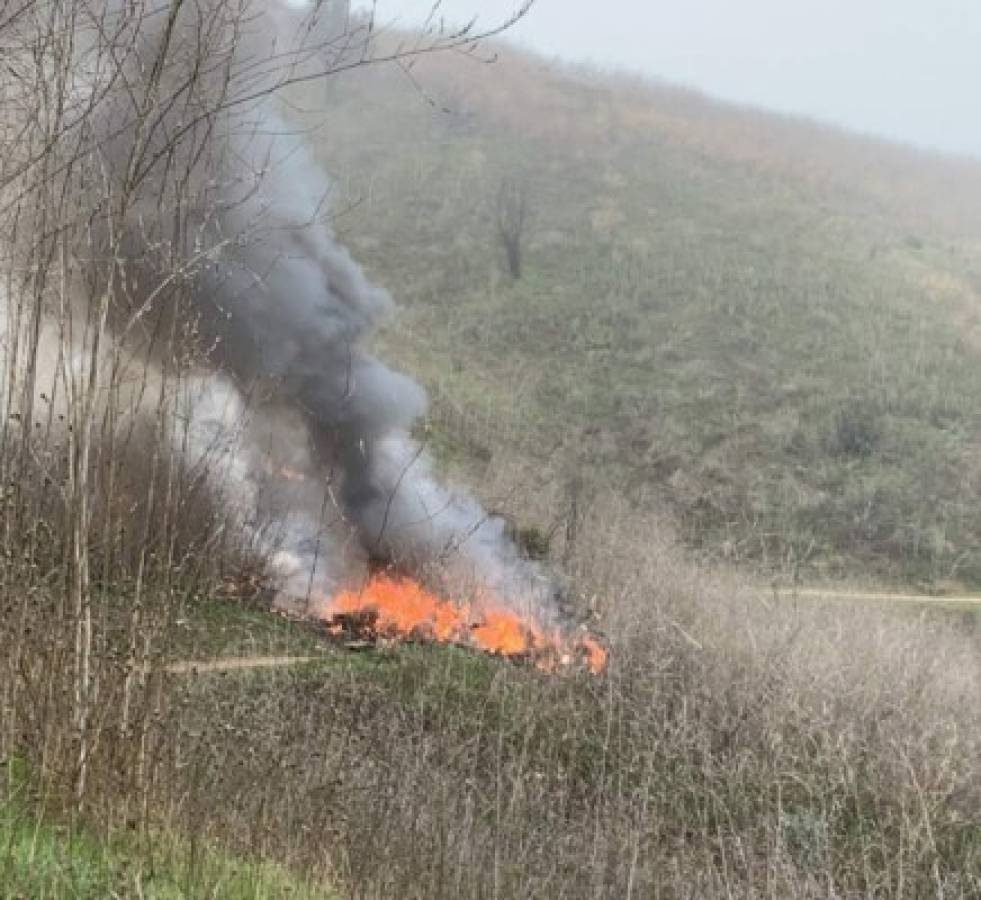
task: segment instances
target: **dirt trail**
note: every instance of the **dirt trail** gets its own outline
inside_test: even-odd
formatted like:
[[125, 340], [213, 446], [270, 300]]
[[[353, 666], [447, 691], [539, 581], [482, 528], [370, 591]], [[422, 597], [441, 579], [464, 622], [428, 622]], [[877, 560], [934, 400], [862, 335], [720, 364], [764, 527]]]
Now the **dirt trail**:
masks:
[[317, 661], [323, 658], [316, 656], [267, 656], [265, 657], [231, 657], [217, 660], [197, 661], [190, 660], [174, 662], [163, 667], [163, 671], [172, 674], [194, 674], [213, 673], [264, 668], [273, 668], [284, 667]]
[[798, 597], [802, 598], [843, 600], [931, 605], [974, 605], [981, 606], [981, 596], [973, 595], [924, 595], [883, 592], [869, 592], [846, 589], [830, 588], [781, 588], [777, 590], [778, 596], [789, 598]]

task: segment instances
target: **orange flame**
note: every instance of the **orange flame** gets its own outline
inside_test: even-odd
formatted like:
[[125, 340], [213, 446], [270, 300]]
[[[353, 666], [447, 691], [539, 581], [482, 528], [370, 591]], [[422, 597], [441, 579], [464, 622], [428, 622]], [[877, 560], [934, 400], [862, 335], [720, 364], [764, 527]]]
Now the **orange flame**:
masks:
[[589, 635], [585, 635], [579, 640], [579, 645], [586, 655], [589, 668], [595, 673], [603, 671], [606, 667], [608, 659], [608, 652], [599, 642]]
[[490, 653], [507, 657], [530, 657], [540, 668], [551, 671], [578, 658], [595, 674], [604, 670], [607, 662], [607, 652], [598, 641], [588, 635], [569, 637], [558, 631], [549, 635], [534, 618], [527, 618], [504, 606], [481, 606], [479, 610], [469, 604], [442, 599], [409, 579], [376, 574], [361, 591], [343, 591], [333, 598], [324, 614], [331, 634], [343, 633], [345, 619], [357, 618], [356, 628], [362, 636], [426, 640], [455, 643], [475, 647]]

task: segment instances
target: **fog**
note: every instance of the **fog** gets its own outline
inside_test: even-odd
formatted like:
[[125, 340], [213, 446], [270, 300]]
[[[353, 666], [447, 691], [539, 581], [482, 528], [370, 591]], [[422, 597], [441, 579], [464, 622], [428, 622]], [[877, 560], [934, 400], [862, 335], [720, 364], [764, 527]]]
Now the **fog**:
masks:
[[[510, 32], [513, 40], [551, 56], [637, 71], [696, 88], [720, 98], [814, 118], [858, 131], [957, 154], [981, 155], [981, 3], [972, 0], [676, 0], [535, 0], [531, 11]], [[463, 21], [476, 15], [483, 27], [499, 22], [520, 4], [515, 0], [446, 0], [441, 9], [447, 19]], [[432, 0], [378, 0], [378, 20], [408, 25], [421, 20], [432, 7]]]

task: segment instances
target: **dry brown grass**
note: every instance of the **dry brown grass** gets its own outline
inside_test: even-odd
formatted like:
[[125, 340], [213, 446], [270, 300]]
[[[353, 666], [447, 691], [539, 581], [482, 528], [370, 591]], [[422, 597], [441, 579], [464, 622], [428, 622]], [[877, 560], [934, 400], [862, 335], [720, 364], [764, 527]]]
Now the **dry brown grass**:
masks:
[[[3, 757], [28, 760], [41, 806], [79, 809], [85, 822], [146, 832], [177, 826], [193, 848], [220, 844], [333, 881], [351, 897], [461, 898], [736, 897], [971, 898], [981, 890], [981, 841], [979, 830], [981, 719], [975, 702], [981, 679], [976, 638], [947, 623], [881, 608], [768, 600], [737, 576], [696, 567], [677, 546], [665, 525], [640, 517], [620, 498], [599, 495], [586, 504], [569, 570], [578, 608], [611, 644], [611, 666], [605, 675], [553, 677], [452, 648], [406, 647], [277, 671], [145, 676], [139, 666], [167, 656], [174, 618], [217, 575], [218, 555], [204, 569], [147, 567], [141, 612], [118, 600], [138, 555], [116, 554], [115, 578], [93, 594], [92, 683], [98, 698], [88, 723], [87, 787], [80, 805], [74, 659], [77, 622], [60, 612], [57, 587], [14, 551], [4, 561]], [[132, 455], [122, 484], [138, 484], [142, 455]], [[499, 460], [490, 486], [504, 490], [508, 467]], [[43, 520], [58, 547], [57, 514]]]
[[[979, 670], [976, 644], [953, 628], [902, 613], [829, 604], [770, 604], [731, 576], [695, 569], [659, 529], [633, 518], [613, 499], [591, 506], [586, 542], [574, 562], [578, 583], [604, 629], [614, 653], [605, 676], [552, 677], [450, 648], [406, 647], [297, 669], [162, 680], [143, 711], [150, 723], [142, 741], [147, 823], [176, 823], [199, 844], [219, 839], [237, 849], [330, 877], [351, 897], [570, 897], [971, 898], [981, 889], [981, 844], [978, 832]], [[97, 767], [101, 815], [115, 822], [129, 806], [137, 754], [131, 739], [106, 748]]]

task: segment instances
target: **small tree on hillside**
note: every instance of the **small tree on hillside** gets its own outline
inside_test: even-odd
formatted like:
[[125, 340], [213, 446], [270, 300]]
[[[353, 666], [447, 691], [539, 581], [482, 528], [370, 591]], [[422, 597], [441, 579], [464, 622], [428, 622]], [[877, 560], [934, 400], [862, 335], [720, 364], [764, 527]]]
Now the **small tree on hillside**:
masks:
[[496, 211], [497, 235], [506, 253], [509, 273], [514, 280], [520, 279], [523, 271], [523, 245], [528, 219], [527, 187], [523, 180], [506, 178], [502, 182], [498, 193]]

